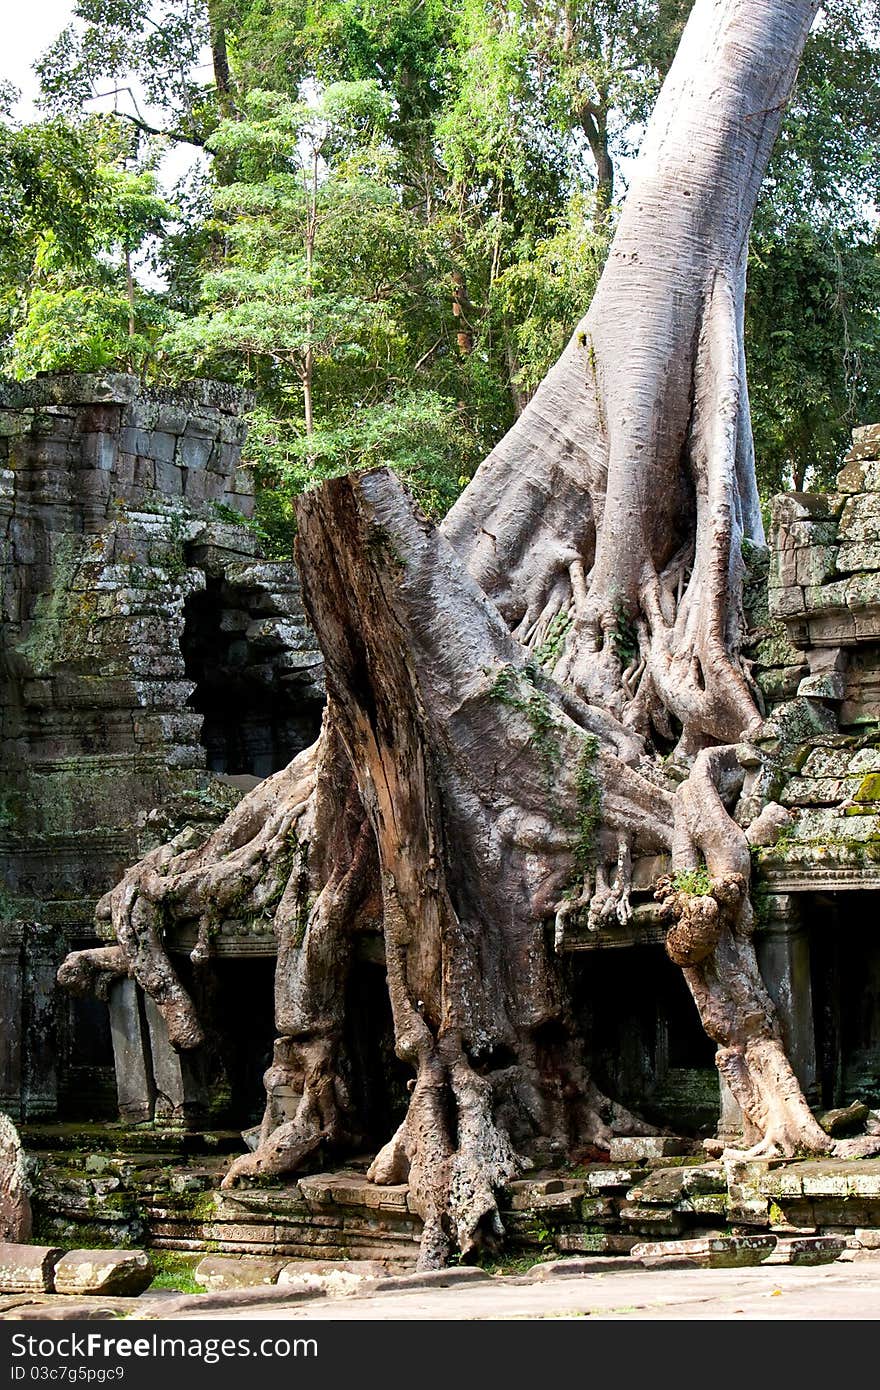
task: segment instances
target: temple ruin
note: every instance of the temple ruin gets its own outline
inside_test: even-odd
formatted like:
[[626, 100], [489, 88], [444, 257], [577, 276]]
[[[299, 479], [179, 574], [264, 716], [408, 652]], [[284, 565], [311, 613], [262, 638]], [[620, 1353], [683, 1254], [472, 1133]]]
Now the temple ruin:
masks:
[[[403, 1186], [373, 1187], [356, 1159], [350, 1170], [218, 1194], [221, 1170], [260, 1119], [274, 1040], [272, 913], [218, 923], [206, 960], [190, 962], [196, 935], [180, 927], [166, 944], [206, 1026], [204, 1046], [175, 1053], [155, 1005], [131, 978], [114, 982], [105, 999], [71, 996], [55, 983], [58, 966], [68, 951], [100, 944], [94, 905], [144, 851], [181, 833], [203, 838], [244, 793], [311, 743], [321, 723], [322, 659], [303, 615], [293, 561], [267, 559], [252, 524], [253, 484], [242, 460], [244, 398], [228, 386], [198, 381], [176, 392], [146, 390], [131, 376], [51, 377], [0, 387], [0, 523], [3, 532], [0, 650], [0, 1108], [16, 1120], [41, 1172], [34, 1207], [45, 1232], [100, 1231], [111, 1242], [275, 1255], [367, 1255], [405, 1266], [415, 1259], [419, 1227]], [[880, 1029], [880, 425], [860, 429], [832, 494], [787, 494], [773, 500], [770, 551], [750, 550], [747, 592], [751, 672], [768, 716], [744, 795], [789, 808], [792, 820], [775, 844], [754, 849], [758, 963], [781, 1018], [789, 1056], [809, 1102], [817, 1112], [851, 1111], [880, 1130]], [[564, 939], [565, 967], [598, 1085], [663, 1133], [614, 1141], [611, 1156], [588, 1155], [577, 1173], [548, 1171], [513, 1183], [501, 1208], [510, 1241], [529, 1248], [622, 1253], [639, 1240], [734, 1224], [830, 1232], [880, 1226], [880, 1162], [809, 1164], [693, 1167], [692, 1155], [716, 1155], [742, 1128], [681, 974], [664, 953], [665, 927], [652, 890], [665, 864], [645, 859], [634, 864], [634, 915], [627, 925], [571, 925]], [[352, 1083], [374, 1153], [405, 1111], [407, 1070], [395, 1058], [380, 933], [363, 935], [350, 984]], [[623, 961], [627, 961], [627, 1005], [620, 1006]]]

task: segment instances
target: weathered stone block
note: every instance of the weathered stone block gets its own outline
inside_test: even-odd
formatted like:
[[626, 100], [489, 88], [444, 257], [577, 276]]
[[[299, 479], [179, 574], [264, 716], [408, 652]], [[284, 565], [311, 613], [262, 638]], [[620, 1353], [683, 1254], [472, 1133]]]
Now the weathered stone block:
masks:
[[869, 493], [862, 493], [849, 496], [842, 510], [839, 528], [839, 540], [849, 542], [875, 542], [880, 540], [880, 495]]
[[200, 1261], [194, 1272], [195, 1280], [211, 1291], [274, 1285], [287, 1262], [283, 1257], [242, 1257], [210, 1254]]
[[639, 1163], [648, 1159], [689, 1155], [695, 1152], [694, 1140], [675, 1136], [654, 1135], [648, 1136], [614, 1137], [610, 1143], [610, 1156], [613, 1163]]
[[626, 1199], [631, 1202], [673, 1206], [683, 1198], [698, 1194], [721, 1194], [726, 1201], [727, 1190], [725, 1174], [719, 1164], [703, 1166], [687, 1166], [657, 1169], [630, 1189]]
[[587, 1182], [589, 1189], [596, 1192], [613, 1191], [629, 1188], [634, 1180], [635, 1174], [633, 1170], [628, 1168], [616, 1168], [592, 1172], [588, 1175]]
[[205, 470], [212, 453], [213, 439], [194, 435], [186, 435], [177, 440], [176, 460], [179, 465], [192, 469]]
[[53, 1290], [53, 1277], [56, 1266], [63, 1253], [61, 1248], [7, 1243], [0, 1243], [0, 1293], [49, 1292]]
[[838, 549], [836, 561], [836, 568], [839, 573], [846, 574], [868, 571], [880, 570], [880, 543], [863, 541], [842, 544]]
[[[869, 1115], [869, 1107], [861, 1102], [855, 1102], [849, 1106], [829, 1110], [818, 1116], [818, 1122], [828, 1135], [837, 1136], [854, 1133], [862, 1128]], [[877, 785], [878, 799], [880, 799], [880, 777], [877, 777]], [[871, 791], [870, 779], [864, 779], [869, 784], [867, 790]], [[857, 790], [856, 799], [860, 798]], [[872, 796], [864, 799], [874, 799]]]
[[762, 1264], [778, 1243], [775, 1235], [722, 1236], [669, 1242], [646, 1243], [635, 1246], [630, 1257], [648, 1268], [684, 1266], [711, 1268], [733, 1268]]
[[153, 1280], [154, 1268], [146, 1252], [141, 1250], [74, 1250], [63, 1256], [55, 1268], [54, 1283], [56, 1292], [70, 1294], [110, 1294], [122, 1296], [134, 1296], [143, 1292]]
[[80, 468], [93, 469], [108, 473], [114, 470], [118, 453], [116, 440], [111, 434], [97, 433], [85, 434], [80, 437]]
[[305, 1260], [286, 1263], [278, 1275], [277, 1285], [293, 1289], [310, 1289], [319, 1290], [328, 1296], [345, 1296], [356, 1292], [365, 1285], [388, 1276], [389, 1270], [382, 1262], [374, 1260], [309, 1261]]
[[770, 612], [774, 617], [783, 618], [799, 615], [805, 611], [804, 591], [799, 586], [791, 585], [784, 588], [771, 589], [769, 594]]
[[836, 573], [837, 548], [829, 545], [814, 545], [807, 548], [796, 551], [796, 576], [794, 582], [803, 587], [822, 584]]
[[619, 1215], [625, 1229], [650, 1234], [676, 1236], [685, 1228], [682, 1216], [670, 1208], [628, 1203], [621, 1204]]
[[180, 468], [175, 463], [156, 461], [155, 466], [156, 488], [165, 497], [178, 497], [182, 495], [183, 487], [183, 480]]
[[832, 701], [842, 701], [845, 693], [844, 679], [842, 674], [838, 672], [829, 672], [821, 674], [809, 675], [800, 682], [797, 693], [799, 697]]
[[845, 1238], [815, 1235], [780, 1239], [776, 1249], [765, 1263], [770, 1264], [784, 1264], [800, 1266], [813, 1266], [831, 1263], [839, 1259], [848, 1246]]
[[860, 1227], [855, 1229], [855, 1238], [861, 1248], [868, 1250], [876, 1250], [880, 1251], [880, 1227], [867, 1228]]

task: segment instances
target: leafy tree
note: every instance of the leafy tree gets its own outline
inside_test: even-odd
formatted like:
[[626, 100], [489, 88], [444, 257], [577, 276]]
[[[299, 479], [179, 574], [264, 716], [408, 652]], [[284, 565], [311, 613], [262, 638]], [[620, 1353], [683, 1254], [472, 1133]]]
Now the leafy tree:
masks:
[[443, 249], [404, 208], [396, 178], [397, 158], [385, 139], [390, 102], [374, 82], [336, 83], [306, 104], [279, 93], [255, 91], [243, 100], [243, 119], [223, 121], [209, 142], [241, 176], [214, 191], [215, 214], [223, 228], [223, 255], [203, 276], [201, 311], [179, 324], [169, 348], [185, 367], [232, 375], [257, 385], [263, 405], [254, 417], [250, 447], [265, 489], [264, 508], [277, 520], [289, 513], [291, 496], [315, 479], [368, 463], [395, 463], [430, 509], [442, 512], [455, 497], [467, 458], [479, 451], [456, 400], [444, 395], [438, 373], [425, 369], [436, 348], [418, 321], [426, 287]]
[[[134, 261], [148, 239], [160, 233], [172, 210], [159, 194], [154, 171], [125, 167], [132, 141], [112, 118], [91, 121], [75, 131], [61, 121], [4, 132], [10, 147], [29, 156], [48, 146], [54, 158], [76, 154], [64, 169], [26, 162], [19, 166], [22, 198], [28, 214], [13, 232], [4, 279], [7, 290], [5, 369], [18, 376], [66, 368], [85, 370], [121, 365], [143, 369], [169, 319], [156, 295], [142, 291], [136, 284]], [[60, 212], [46, 199], [51, 188], [58, 198], [69, 190], [76, 195]], [[40, 198], [34, 199], [28, 191], [33, 180], [40, 185]]]
[[[76, 23], [68, 24], [37, 65], [45, 102], [55, 114], [77, 115], [94, 99], [113, 97], [117, 113], [145, 135], [165, 134], [174, 139], [201, 146], [223, 112], [228, 111], [235, 100], [227, 46], [227, 26], [239, 9], [237, 0], [77, 0], [72, 9]], [[211, 81], [206, 81], [201, 62], [205, 47], [211, 51]], [[153, 111], [161, 114], [161, 124], [156, 124]]]

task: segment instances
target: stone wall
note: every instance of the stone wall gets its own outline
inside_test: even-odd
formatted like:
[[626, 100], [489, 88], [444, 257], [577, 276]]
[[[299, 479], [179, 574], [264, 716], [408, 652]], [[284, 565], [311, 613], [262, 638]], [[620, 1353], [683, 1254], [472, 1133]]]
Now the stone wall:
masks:
[[[246, 785], [287, 762], [314, 735], [323, 698], [320, 656], [303, 618], [294, 564], [265, 560], [248, 520], [253, 510], [253, 482], [241, 461], [243, 396], [222, 384], [199, 382], [159, 397], [128, 376], [54, 377], [0, 386], [0, 1022], [0, 1108], [30, 1118], [75, 1108], [80, 1115], [115, 1110], [115, 1084], [106, 1005], [59, 996], [53, 981], [57, 964], [69, 948], [94, 941], [93, 904], [144, 849], [188, 821], [207, 823], [226, 813]], [[218, 691], [224, 695], [229, 724], [252, 732], [229, 757], [212, 756], [203, 731], [213, 708], [216, 743]], [[157, 1092], [158, 1038], [155, 1058], [147, 1058], [142, 1107], [151, 1114]], [[210, 656], [214, 624], [229, 631], [225, 665]]]
[[[790, 1056], [810, 1102], [825, 1107], [861, 1100], [880, 1107], [880, 941], [875, 930], [880, 891], [880, 425], [858, 429], [833, 493], [783, 495], [773, 500], [769, 550], [748, 549], [745, 603], [748, 631], [744, 655], [767, 720], [759, 744], [738, 749], [747, 776], [741, 815], [772, 799], [791, 811], [791, 823], [775, 847], [754, 851], [757, 916], [756, 946], [762, 973], [779, 1010]], [[634, 864], [634, 915], [630, 924], [590, 933], [574, 925], [565, 942], [584, 1019], [602, 1016], [604, 997], [636, 999], [623, 1013], [611, 1008], [600, 1029], [595, 1063], [606, 1087], [652, 1119], [696, 1132], [721, 1101], [721, 1130], [733, 1137], [741, 1120], [729, 1096], [721, 1093], [710, 1053], [703, 1056], [686, 1023], [693, 1006], [683, 990], [676, 996], [663, 951], [664, 928], [652, 899], [652, 885], [666, 864], [654, 859]], [[640, 978], [650, 981], [640, 1004]]]

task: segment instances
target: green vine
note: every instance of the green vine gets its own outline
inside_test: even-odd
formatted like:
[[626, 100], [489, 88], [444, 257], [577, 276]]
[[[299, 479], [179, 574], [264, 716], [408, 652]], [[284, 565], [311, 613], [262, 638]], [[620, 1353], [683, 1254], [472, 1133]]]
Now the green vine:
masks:
[[511, 665], [504, 666], [498, 673], [489, 693], [508, 707], [516, 709], [527, 718], [531, 731], [530, 742], [541, 761], [551, 799], [550, 806], [552, 819], [576, 832], [574, 855], [576, 878], [570, 892], [587, 875], [595, 862], [598, 832], [601, 822], [601, 788], [594, 772], [600, 746], [595, 736], [583, 734], [575, 771], [575, 805], [573, 815], [569, 807], [563, 812], [555, 803], [557, 777], [563, 756], [560, 741], [560, 730], [551, 700], [534, 684], [541, 672], [531, 663], [520, 670]]
[[533, 660], [541, 668], [550, 671], [555, 666], [562, 653], [566, 637], [572, 625], [572, 618], [568, 612], [560, 612], [549, 623], [544, 640], [535, 650], [533, 654]]
[[637, 631], [627, 608], [619, 598], [614, 605], [615, 624], [611, 634], [611, 640], [615, 653], [624, 669], [633, 664], [639, 655], [639, 647]]
[[520, 670], [512, 665], [506, 665], [499, 670], [489, 694], [501, 703], [517, 710], [525, 716], [531, 729], [530, 742], [538, 755], [550, 790], [555, 788], [555, 776], [562, 759], [558, 727], [554, 718], [553, 707], [547, 695], [533, 684], [539, 672], [532, 663]]
[[598, 833], [601, 822], [601, 787], [595, 775], [595, 766], [599, 749], [598, 740], [592, 735], [586, 735], [578, 756], [575, 778], [576, 798], [575, 822], [577, 835], [574, 858], [578, 879], [583, 880], [595, 863]]

